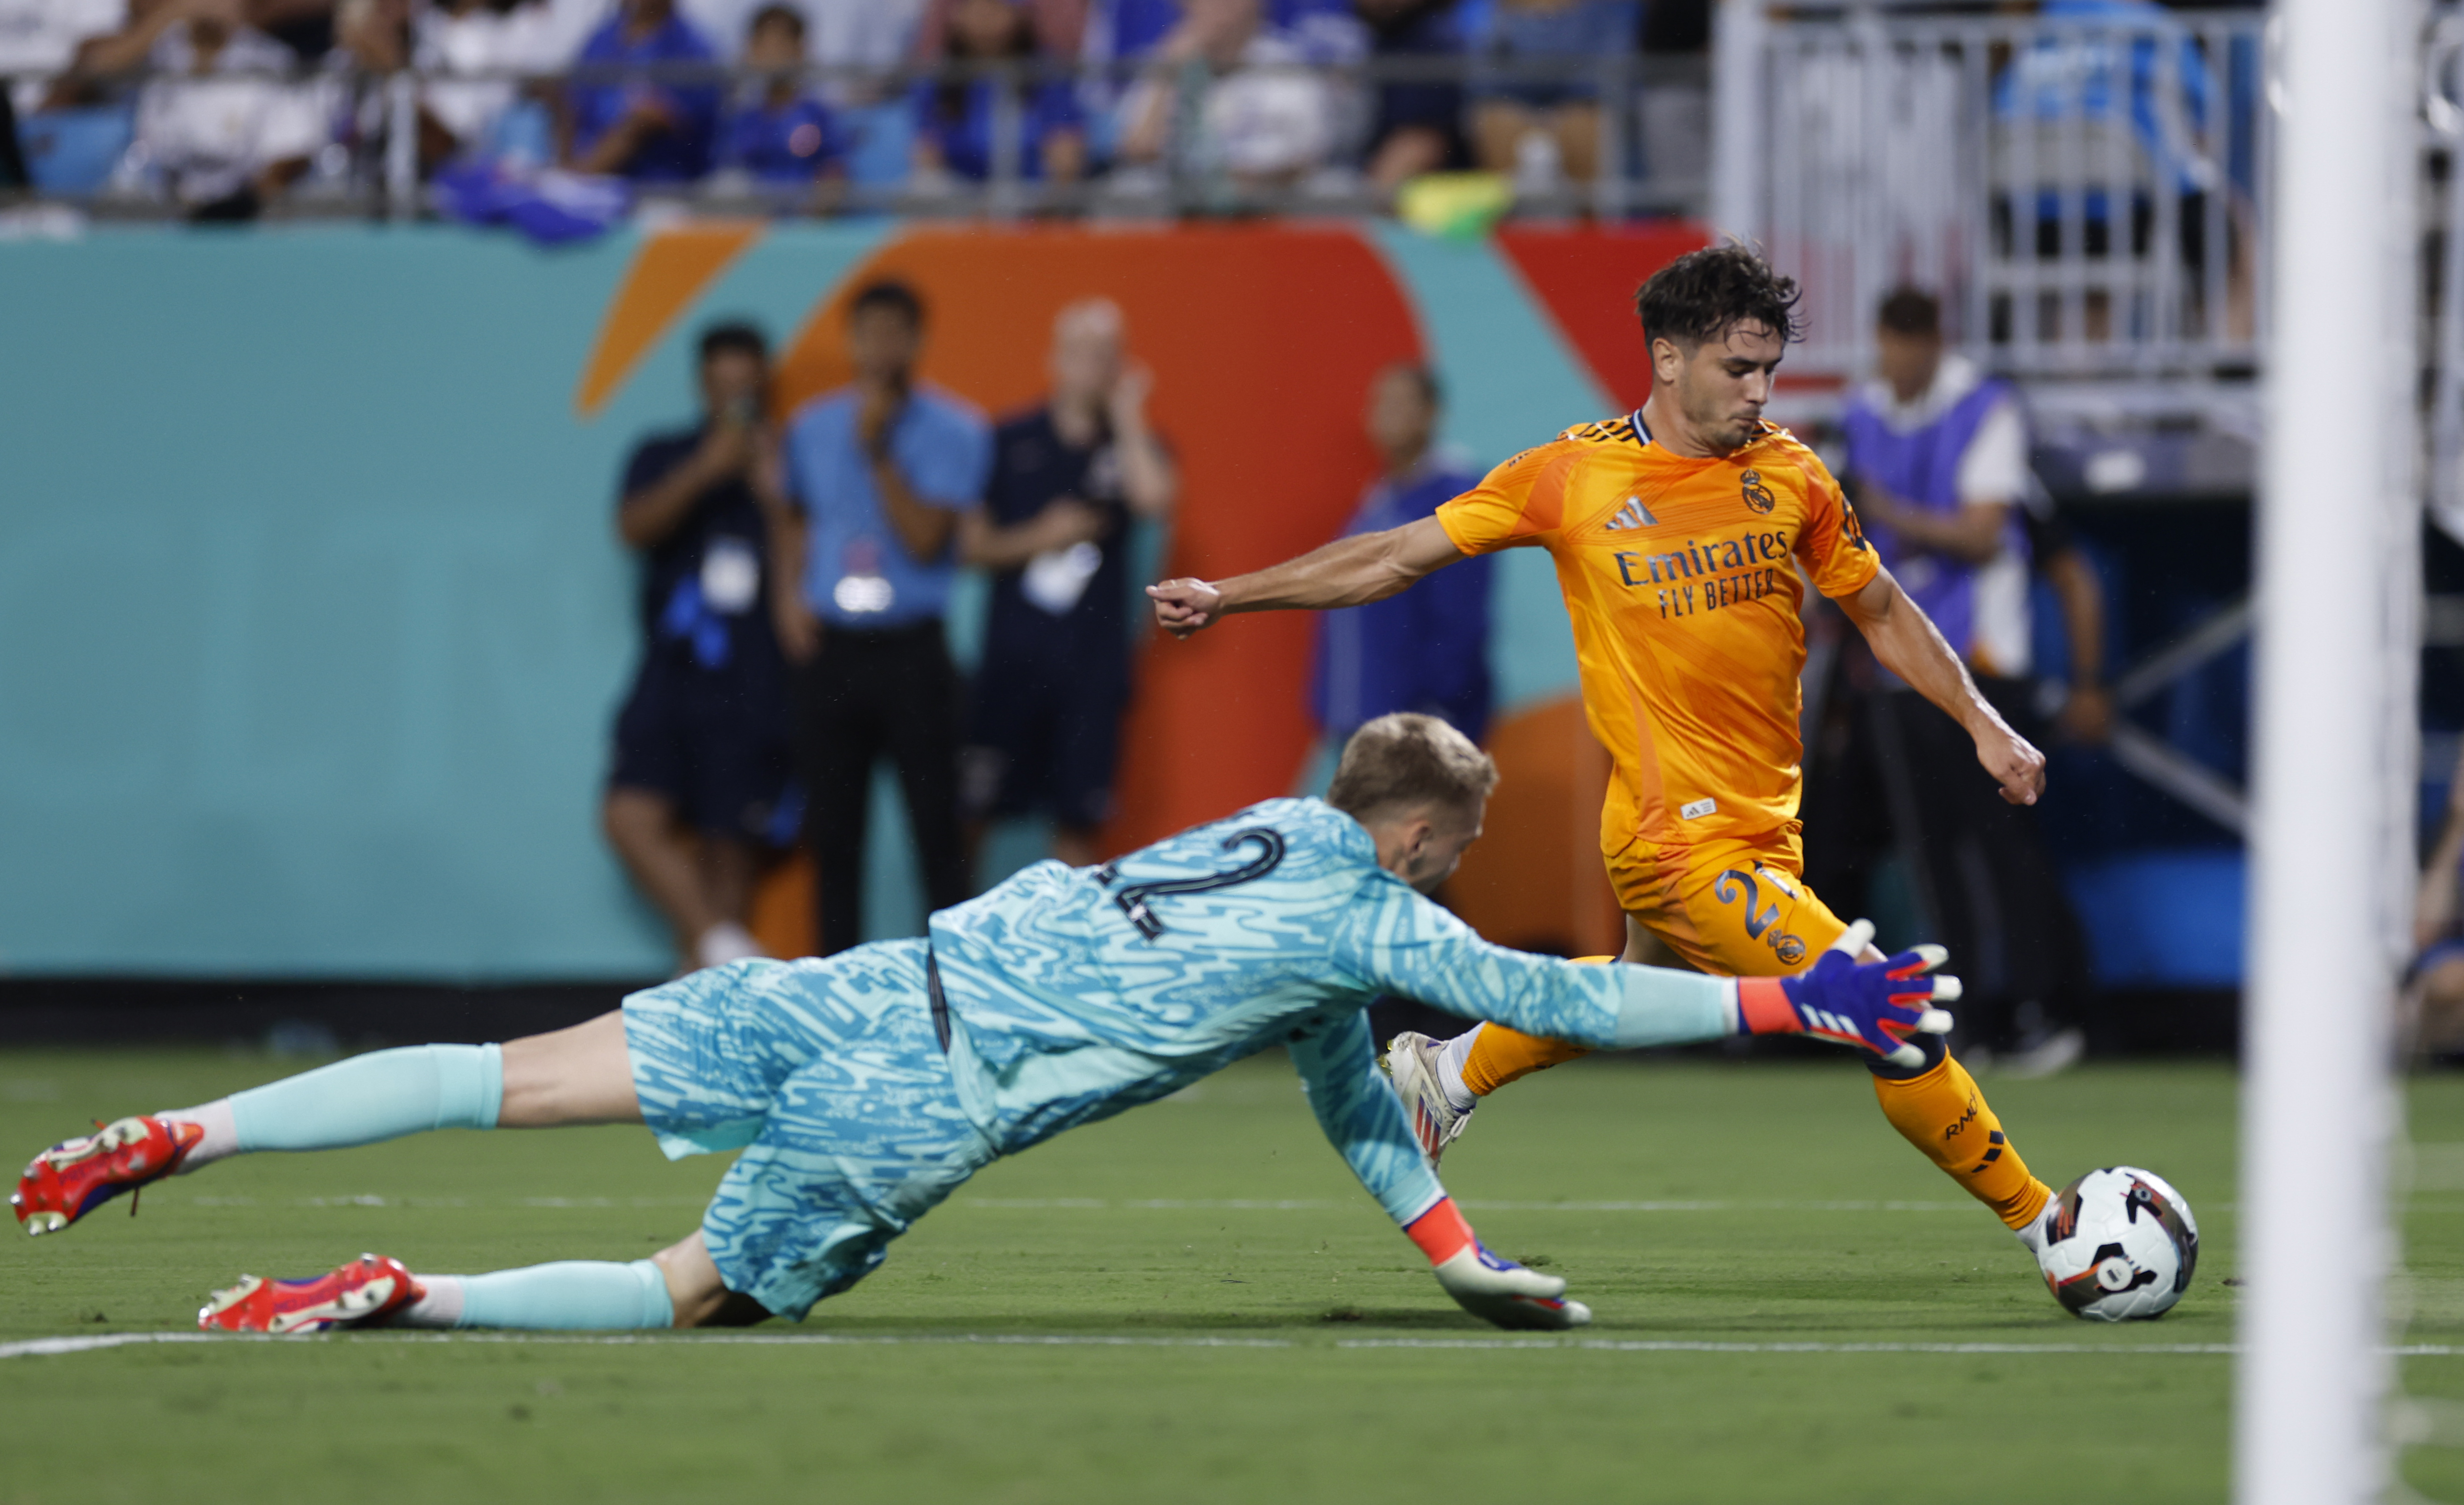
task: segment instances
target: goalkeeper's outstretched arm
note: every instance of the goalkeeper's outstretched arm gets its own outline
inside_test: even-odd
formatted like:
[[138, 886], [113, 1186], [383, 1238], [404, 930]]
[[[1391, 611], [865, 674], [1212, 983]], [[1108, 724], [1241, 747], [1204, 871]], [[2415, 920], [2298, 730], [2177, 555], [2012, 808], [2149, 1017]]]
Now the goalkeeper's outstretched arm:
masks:
[[1374, 1197], [1428, 1256], [1441, 1286], [1469, 1312], [1506, 1328], [1561, 1330], [1589, 1322], [1589, 1308], [1564, 1298], [1565, 1281], [1491, 1255], [1480, 1244], [1423, 1157], [1400, 1102], [1378, 1070], [1365, 1013], [1356, 1013], [1320, 1033], [1295, 1037], [1289, 1048], [1321, 1127]]
[[1957, 978], [1927, 975], [1947, 958], [1940, 947], [1921, 947], [1870, 965], [1857, 962], [1873, 935], [1871, 925], [1859, 921], [1809, 971], [1790, 978], [1724, 978], [1625, 964], [1583, 966], [1492, 946], [1441, 907], [1392, 883], [1366, 892], [1338, 939], [1335, 964], [1358, 976], [1365, 991], [1409, 997], [1466, 1017], [1501, 1022], [1522, 1032], [1604, 1049], [1694, 1042], [1741, 1034], [1804, 1033], [1913, 1065], [1924, 1057], [1906, 1036], [1948, 1031], [1951, 1016], [1932, 1004], [1959, 997]]

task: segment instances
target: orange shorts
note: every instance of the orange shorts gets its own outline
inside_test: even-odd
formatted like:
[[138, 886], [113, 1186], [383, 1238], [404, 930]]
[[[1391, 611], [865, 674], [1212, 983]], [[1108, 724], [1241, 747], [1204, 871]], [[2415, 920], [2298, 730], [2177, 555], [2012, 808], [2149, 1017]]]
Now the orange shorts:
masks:
[[1609, 877], [1621, 907], [1633, 920], [1661, 939], [1688, 964], [1708, 973], [1741, 976], [1773, 975], [1801, 971], [1840, 936], [1847, 927], [1797, 876], [1802, 870], [1801, 840], [1793, 823], [1771, 832], [1742, 838], [1719, 838], [1680, 845], [1656, 845], [1639, 840], [1606, 858]]

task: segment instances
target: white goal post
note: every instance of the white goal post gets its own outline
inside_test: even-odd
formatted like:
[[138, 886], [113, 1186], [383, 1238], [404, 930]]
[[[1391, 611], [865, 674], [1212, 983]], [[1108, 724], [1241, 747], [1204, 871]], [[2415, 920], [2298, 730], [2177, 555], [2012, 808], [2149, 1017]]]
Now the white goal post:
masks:
[[2236, 1391], [2233, 1494], [2240, 1505], [2353, 1505], [2380, 1499], [2391, 1481], [2383, 1418], [2390, 1382], [2382, 1297], [2392, 1248], [2387, 1162], [2394, 1117], [2392, 1002], [2409, 906], [2417, 751], [2418, 558], [2415, 142], [2419, 0], [2278, 0], [2269, 87], [2278, 108], [2267, 427], [2257, 524], [2254, 802], [2239, 1228], [2245, 1296]]

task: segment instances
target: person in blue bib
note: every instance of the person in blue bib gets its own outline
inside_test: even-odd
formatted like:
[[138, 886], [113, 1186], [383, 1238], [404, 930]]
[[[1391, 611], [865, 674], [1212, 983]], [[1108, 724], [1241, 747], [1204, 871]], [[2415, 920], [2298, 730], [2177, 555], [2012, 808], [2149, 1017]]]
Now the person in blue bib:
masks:
[[309, 1281], [241, 1278], [200, 1313], [206, 1328], [295, 1332], [387, 1320], [412, 1326], [614, 1329], [735, 1325], [803, 1315], [878, 1268], [894, 1239], [992, 1160], [1172, 1094], [1262, 1049], [1287, 1050], [1321, 1128], [1373, 1198], [1428, 1255], [1441, 1287], [1468, 1311], [1507, 1328], [1567, 1329], [1590, 1320], [1562, 1280], [1487, 1254], [1440, 1183], [1377, 1062], [1363, 1006], [1382, 992], [1598, 1047], [1636, 1046], [1796, 1032], [1913, 1061], [1910, 1032], [1947, 1030], [1956, 979], [1932, 975], [1938, 949], [1857, 965], [1871, 927], [1860, 925], [1806, 974], [1742, 981], [1619, 964], [1585, 965], [1493, 947], [1427, 897], [1479, 835], [1497, 770], [1487, 756], [1437, 718], [1398, 713], [1364, 726], [1347, 747], [1327, 799], [1270, 799], [1092, 868], [1045, 862], [930, 921], [928, 937], [872, 944], [829, 959], [737, 962], [629, 996], [619, 1010], [573, 1029], [494, 1046], [432, 1046], [377, 1052], [186, 1110], [125, 1119], [35, 1157], [13, 1198], [24, 1227], [54, 1232], [124, 1189], [238, 1152], [339, 1147], [435, 1128], [641, 1123], [670, 1157], [737, 1151], [695, 1232], [649, 1260], [561, 1262], [471, 1276], [424, 1275], [372, 1254]]
[[[2043, 842], [2036, 810], [2009, 803], [1978, 766], [1969, 737], [1853, 643], [1845, 658], [1844, 743], [1815, 767], [1803, 818], [1822, 860], [1808, 868], [1807, 881], [1855, 907], [1881, 853], [1895, 846], [1905, 859], [1925, 929], [1964, 958], [1971, 991], [1966, 1056], [1999, 1055], [2001, 1070], [2023, 1076], [2063, 1070], [2081, 1056], [2085, 1037], [2077, 1026], [2087, 980], [2079, 925]], [[2032, 674], [2032, 574], [2025, 505], [2032, 486], [2025, 423], [2016, 392], [1945, 345], [1940, 300], [1921, 289], [1899, 288], [1878, 308], [1878, 377], [1855, 390], [1844, 414], [1844, 482], [1881, 560], [1969, 668], [1979, 691], [2024, 737], [2044, 739]]]

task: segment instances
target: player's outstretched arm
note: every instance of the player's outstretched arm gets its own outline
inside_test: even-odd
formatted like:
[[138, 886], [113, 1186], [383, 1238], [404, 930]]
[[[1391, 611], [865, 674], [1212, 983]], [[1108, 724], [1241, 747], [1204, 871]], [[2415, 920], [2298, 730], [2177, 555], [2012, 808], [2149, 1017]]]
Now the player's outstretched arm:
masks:
[[1974, 740], [1980, 764], [1999, 783], [2002, 797], [2011, 804], [2033, 805], [2043, 793], [2045, 761], [2042, 752], [2013, 730], [1977, 688], [1969, 673], [1934, 624], [1885, 568], [1861, 589], [1835, 600], [1867, 640], [1877, 659], [1965, 728]]
[[1467, 1311], [1504, 1328], [1560, 1331], [1589, 1322], [1589, 1308], [1564, 1298], [1565, 1281], [1493, 1255], [1483, 1248], [1435, 1176], [1411, 1131], [1403, 1106], [1375, 1066], [1375, 1050], [1365, 1013], [1356, 1013], [1324, 1031], [1293, 1039], [1290, 1051], [1322, 1128], [1366, 1188], [1424, 1253], [1441, 1288]]
[[1433, 516], [1395, 529], [1343, 538], [1299, 557], [1263, 570], [1212, 582], [1187, 578], [1171, 579], [1148, 587], [1159, 626], [1183, 639], [1232, 613], [1284, 609], [1331, 609], [1362, 604], [1395, 595], [1427, 575], [1464, 556]]

